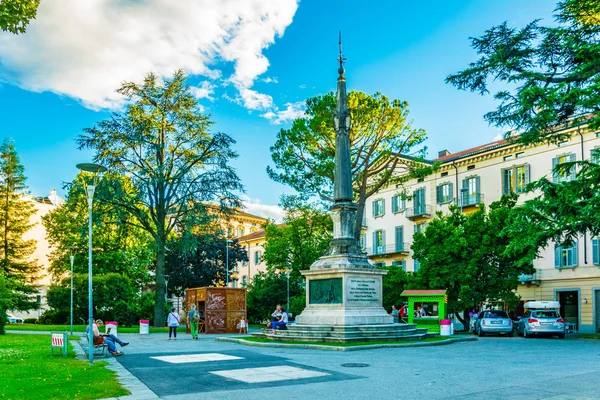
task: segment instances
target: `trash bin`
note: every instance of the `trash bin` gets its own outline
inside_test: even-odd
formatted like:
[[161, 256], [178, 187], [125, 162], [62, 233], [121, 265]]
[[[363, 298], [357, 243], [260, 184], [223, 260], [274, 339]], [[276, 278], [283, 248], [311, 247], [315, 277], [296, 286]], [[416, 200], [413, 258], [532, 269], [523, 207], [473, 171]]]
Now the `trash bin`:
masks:
[[440, 336], [450, 336], [453, 334], [452, 329], [452, 323], [450, 319], [444, 319], [440, 320]]
[[106, 334], [113, 334], [113, 335], [118, 337], [117, 331], [117, 327], [118, 323], [114, 321], [107, 321], [105, 324]]
[[140, 334], [149, 334], [149, 320], [140, 320]]

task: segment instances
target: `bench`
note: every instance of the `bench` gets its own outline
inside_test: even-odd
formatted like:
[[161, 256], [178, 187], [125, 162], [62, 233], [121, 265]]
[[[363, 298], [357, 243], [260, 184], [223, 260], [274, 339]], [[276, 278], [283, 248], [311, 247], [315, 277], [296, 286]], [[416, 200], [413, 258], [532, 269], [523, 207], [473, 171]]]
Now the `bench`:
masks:
[[[99, 344], [93, 345], [93, 355], [96, 356], [107, 356], [107, 353], [108, 345], [105, 343], [101, 344]], [[87, 342], [85, 346], [82, 345], [85, 354], [89, 356], [89, 338], [87, 334], [84, 334], [84, 338], [85, 337]]]

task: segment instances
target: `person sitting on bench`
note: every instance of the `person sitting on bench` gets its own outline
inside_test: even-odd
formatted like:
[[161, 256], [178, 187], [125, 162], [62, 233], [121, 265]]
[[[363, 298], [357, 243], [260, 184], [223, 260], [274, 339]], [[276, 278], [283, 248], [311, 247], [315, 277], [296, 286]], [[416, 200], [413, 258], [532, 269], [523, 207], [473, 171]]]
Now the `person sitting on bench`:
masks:
[[272, 323], [272, 334], [275, 334], [275, 332], [278, 326], [280, 327], [284, 327], [287, 325], [288, 321], [288, 315], [284, 308], [281, 308], [281, 316], [279, 320]]
[[[125, 346], [129, 344], [128, 342], [123, 342], [113, 335], [109, 333], [105, 335], [99, 333], [98, 325], [103, 326], [103, 321], [99, 319], [94, 321], [92, 329], [94, 334], [93, 341], [94, 346], [106, 344], [112, 356], [121, 356], [122, 354], [117, 348], [115, 342], [122, 346]], [[86, 330], [86, 334], [89, 333], [89, 326]]]

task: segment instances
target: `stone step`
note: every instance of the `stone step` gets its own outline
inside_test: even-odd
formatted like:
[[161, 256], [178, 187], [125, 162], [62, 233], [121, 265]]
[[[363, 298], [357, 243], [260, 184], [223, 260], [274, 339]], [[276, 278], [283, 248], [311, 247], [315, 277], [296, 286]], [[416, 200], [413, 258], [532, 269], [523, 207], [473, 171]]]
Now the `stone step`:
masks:
[[304, 336], [282, 335], [278, 333], [275, 335], [267, 334], [263, 336], [274, 341], [279, 341], [284, 342], [288, 341], [309, 342], [338, 343], [360, 342], [364, 341], [365, 342], [374, 341], [378, 342], [383, 341], [396, 341], [400, 340], [413, 341], [419, 340], [425, 336], [423, 335], [415, 334], [398, 336], [378, 337], [367, 336], [363, 337], [347, 338], [340, 337], [338, 338], [332, 337], [310, 336]]

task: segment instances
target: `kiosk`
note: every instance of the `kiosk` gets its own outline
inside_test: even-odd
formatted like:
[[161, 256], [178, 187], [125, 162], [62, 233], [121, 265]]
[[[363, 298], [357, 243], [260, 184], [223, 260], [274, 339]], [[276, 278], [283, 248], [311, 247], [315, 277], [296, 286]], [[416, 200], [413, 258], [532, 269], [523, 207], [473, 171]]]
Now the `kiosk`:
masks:
[[400, 296], [408, 298], [408, 324], [417, 324], [417, 328], [427, 328], [430, 333], [440, 333], [440, 321], [446, 319], [446, 309], [447, 299], [445, 290], [404, 290]]
[[246, 319], [246, 288], [201, 287], [186, 289], [185, 306], [186, 313], [191, 310], [191, 305], [195, 304], [200, 314], [199, 333], [237, 333], [236, 325], [243, 319]]

